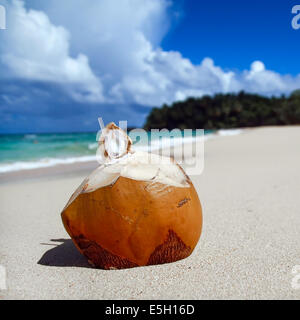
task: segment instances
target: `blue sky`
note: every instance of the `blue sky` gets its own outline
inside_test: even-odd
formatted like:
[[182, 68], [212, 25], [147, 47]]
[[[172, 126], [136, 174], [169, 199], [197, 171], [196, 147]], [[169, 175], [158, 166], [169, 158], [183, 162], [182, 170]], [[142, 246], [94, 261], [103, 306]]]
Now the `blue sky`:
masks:
[[200, 63], [204, 57], [209, 56], [219, 65], [225, 68], [242, 70], [248, 68], [251, 62], [255, 60], [261, 60], [266, 64], [267, 68], [282, 73], [289, 73], [295, 75], [300, 73], [300, 63], [299, 59], [300, 45], [300, 31], [291, 29], [291, 8], [295, 5], [300, 3], [300, 1], [291, 0], [227, 0], [197, 1], [190, 0], [178, 2], [182, 11], [182, 16], [179, 23], [172, 28], [163, 41], [161, 46], [166, 50], [178, 50], [195, 64]]
[[163, 0], [119, 0], [118, 5], [109, 0], [51, 0], [47, 1], [33, 0], [0, 0], [7, 13], [7, 30], [0, 30], [0, 133], [39, 132], [94, 131], [98, 129], [97, 117], [102, 116], [106, 122], [128, 120], [129, 125], [142, 125], [152, 107], [184, 99], [190, 96], [200, 97], [205, 94], [245, 91], [269, 95], [287, 94], [300, 87], [300, 30], [294, 30], [291, 26], [292, 15], [291, 10], [298, 1], [280, 0], [225, 1]]

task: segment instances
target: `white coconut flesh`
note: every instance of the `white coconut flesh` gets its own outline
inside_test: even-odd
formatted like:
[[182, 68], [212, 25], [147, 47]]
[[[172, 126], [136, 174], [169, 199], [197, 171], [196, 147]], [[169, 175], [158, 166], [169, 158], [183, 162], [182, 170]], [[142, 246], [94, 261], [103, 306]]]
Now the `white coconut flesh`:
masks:
[[113, 124], [109, 124], [102, 132], [99, 142], [99, 148], [97, 153], [98, 159], [102, 164], [87, 177], [82, 185], [82, 192], [92, 192], [98, 189], [115, 183], [119, 177], [123, 177], [138, 181], [148, 181], [152, 183], [159, 183], [170, 186], [185, 188], [190, 187], [187, 176], [175, 161], [170, 158], [150, 153], [132, 150], [131, 146], [132, 142], [125, 132]]

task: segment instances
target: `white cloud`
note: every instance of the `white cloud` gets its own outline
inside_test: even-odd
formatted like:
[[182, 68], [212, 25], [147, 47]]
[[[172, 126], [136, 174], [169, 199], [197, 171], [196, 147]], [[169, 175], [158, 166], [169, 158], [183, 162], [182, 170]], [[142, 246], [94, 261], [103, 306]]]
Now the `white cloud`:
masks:
[[[281, 75], [276, 73], [272, 71], [266, 70], [265, 65], [260, 61], [256, 61], [251, 64], [250, 71], [244, 72], [244, 85], [247, 89], [247, 91], [254, 92], [261, 92], [267, 94], [273, 94], [283, 92], [289, 92], [289, 86], [292, 90], [293, 86], [292, 83], [288, 83]], [[300, 85], [300, 83], [297, 84]]]
[[158, 105], [184, 99], [190, 96], [199, 96], [221, 92], [237, 92], [241, 90], [269, 95], [274, 94], [288, 93], [300, 87], [300, 76], [283, 75], [267, 69], [261, 61], [254, 61], [248, 70], [240, 71], [226, 71], [216, 65], [212, 59], [206, 57], [200, 65], [195, 65], [188, 59], [183, 57], [179, 52], [162, 50], [159, 45], [167, 31], [170, 22], [167, 13], [171, 1], [163, 0], [119, 0], [117, 7], [114, 1], [108, 0], [95, 1], [91, 0], [53, 0], [45, 2], [29, 0], [29, 4], [43, 11], [25, 10], [20, 1], [14, 2], [15, 24], [8, 32], [8, 45], [2, 53], [2, 59], [17, 76], [31, 79], [57, 82], [69, 85], [70, 94], [77, 100], [113, 103], [135, 103], [149, 106]]
[[103, 101], [102, 89], [102, 85], [100, 81], [94, 74], [89, 65], [88, 59], [86, 55], [80, 54], [76, 58], [72, 58], [69, 54], [69, 46], [70, 36], [68, 32], [65, 28], [53, 25], [46, 14], [41, 11], [31, 10], [27, 11], [24, 7], [24, 3], [18, 0], [14, 0], [8, 10], [8, 27], [5, 33], [3, 33], [3, 40], [1, 43], [1, 60], [9, 69], [13, 76], [25, 79], [41, 81], [48, 81], [63, 84], [73, 97], [78, 100], [97, 101]]

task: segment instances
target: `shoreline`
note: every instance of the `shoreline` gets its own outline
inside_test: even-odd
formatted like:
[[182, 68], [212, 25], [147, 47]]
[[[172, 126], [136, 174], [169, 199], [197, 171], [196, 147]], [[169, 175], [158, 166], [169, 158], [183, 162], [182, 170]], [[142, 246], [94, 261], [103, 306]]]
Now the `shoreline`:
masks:
[[[36, 163], [37, 167], [25, 169], [11, 170], [4, 172], [0, 172], [0, 184], [3, 183], [14, 182], [20, 180], [26, 180], [39, 179], [45, 177], [57, 177], [63, 174], [63, 175], [72, 176], [84, 173], [87, 173], [99, 166], [99, 165], [96, 159], [96, 156], [89, 156], [87, 157], [91, 158], [95, 157], [95, 160], [83, 160], [86, 156], [80, 156], [76, 157], [62, 159], [57, 159], [53, 158], [48, 160], [56, 160], [60, 163], [56, 164], [51, 164], [43, 166], [39, 166], [40, 160], [32, 162], [26, 162], [30, 164]], [[247, 132], [250, 128], [244, 128], [242, 129], [239, 128], [235, 129], [226, 129], [218, 130], [214, 133], [209, 134], [204, 136], [204, 143], [209, 140], [218, 139], [224, 137], [229, 137], [241, 134]], [[154, 140], [154, 143], [152, 147], [153, 153], [163, 152], [163, 147], [158, 148]], [[191, 145], [195, 142], [191, 142], [191, 137], [187, 137], [185, 141], [182, 142], [186, 145]], [[178, 147], [179, 146], [175, 144], [171, 149]], [[63, 163], [64, 161], [67, 162], [70, 160], [73, 160], [69, 163]], [[142, 147], [141, 150], [146, 151], [144, 147]]]
[[88, 161], [86, 162], [81, 162], [69, 164], [65, 164], [48, 167], [32, 169], [25, 170], [13, 171], [5, 173], [0, 173], [0, 185], [3, 184], [34, 180], [48, 179], [52, 179], [63, 177], [69, 177], [85, 175], [89, 174], [93, 170], [97, 168], [99, 164], [95, 161]]

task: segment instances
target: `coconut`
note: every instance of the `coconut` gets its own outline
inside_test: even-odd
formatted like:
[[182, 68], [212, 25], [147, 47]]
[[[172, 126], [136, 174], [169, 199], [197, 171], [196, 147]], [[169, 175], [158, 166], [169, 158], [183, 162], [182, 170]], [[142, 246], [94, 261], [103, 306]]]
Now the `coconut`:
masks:
[[96, 267], [106, 269], [117, 269], [167, 263], [188, 257], [194, 249], [200, 237], [202, 226], [202, 209], [197, 193], [190, 179], [179, 165], [171, 158], [145, 152], [136, 151], [132, 150], [132, 142], [123, 130], [111, 122], [102, 132], [99, 142], [98, 157], [102, 164], [86, 178], [71, 197], [61, 214], [63, 223], [66, 229], [79, 251], [86, 256], [90, 264]]

